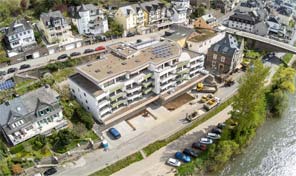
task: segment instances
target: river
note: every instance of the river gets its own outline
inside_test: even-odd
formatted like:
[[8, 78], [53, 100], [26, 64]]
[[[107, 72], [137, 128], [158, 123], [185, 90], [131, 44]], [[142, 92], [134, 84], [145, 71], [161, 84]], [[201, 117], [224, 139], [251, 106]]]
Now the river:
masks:
[[229, 163], [219, 175], [220, 176], [296, 176], [296, 107], [296, 94], [289, 96], [289, 105], [285, 112], [281, 118], [267, 119], [263, 126], [258, 129], [256, 136], [248, 147], [244, 150], [243, 154], [237, 156], [231, 161]]

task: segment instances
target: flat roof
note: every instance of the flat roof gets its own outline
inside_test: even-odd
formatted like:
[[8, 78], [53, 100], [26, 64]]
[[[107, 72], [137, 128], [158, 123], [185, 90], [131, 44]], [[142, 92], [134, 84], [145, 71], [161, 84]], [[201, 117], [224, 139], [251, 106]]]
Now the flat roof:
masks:
[[[137, 70], [145, 66], [149, 63], [159, 64], [174, 58], [180, 56], [182, 50], [177, 43], [169, 40], [164, 40], [143, 49], [137, 51], [133, 56], [128, 59], [124, 59], [113, 53], [109, 53], [104, 55], [104, 59], [98, 60], [76, 67], [78, 72], [89, 77], [97, 83], [99, 83], [107, 79], [109, 79], [115, 76], [125, 72], [132, 72]], [[111, 47], [116, 47], [116, 45], [112, 45]]]
[[194, 42], [199, 42], [204, 41], [213, 37], [217, 35], [217, 32], [213, 31], [214, 30], [202, 29], [198, 29], [196, 33], [194, 33], [195, 35], [188, 40]]
[[75, 74], [70, 76], [69, 79], [74, 82], [79, 86], [81, 87], [90, 94], [96, 96], [101, 95], [99, 94], [103, 93], [103, 90], [99, 88], [99, 87], [89, 80], [80, 74], [78, 73]]

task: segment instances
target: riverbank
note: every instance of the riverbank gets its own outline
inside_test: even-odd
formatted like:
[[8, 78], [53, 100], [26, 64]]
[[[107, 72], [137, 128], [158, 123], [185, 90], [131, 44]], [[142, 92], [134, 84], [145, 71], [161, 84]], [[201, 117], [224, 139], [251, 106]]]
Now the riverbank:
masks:
[[182, 165], [178, 170], [178, 175], [202, 174], [207, 173], [214, 173], [222, 169], [229, 160], [244, 151], [245, 147], [248, 146], [256, 135], [256, 131], [264, 122], [267, 116], [280, 116], [285, 108], [286, 92], [294, 92], [294, 84], [295, 71], [290, 68], [280, 67], [275, 74], [272, 79], [271, 85], [264, 87], [264, 79], [268, 74], [260, 69], [264, 69], [260, 63], [255, 63], [255, 67], [251, 72], [247, 73], [246, 77], [243, 79], [237, 95], [234, 99], [233, 108], [234, 109], [231, 113], [232, 117], [226, 121], [227, 127], [223, 131], [221, 140], [210, 146], [209, 150], [196, 160], [199, 162], [193, 161], [196, 165], [191, 163]]

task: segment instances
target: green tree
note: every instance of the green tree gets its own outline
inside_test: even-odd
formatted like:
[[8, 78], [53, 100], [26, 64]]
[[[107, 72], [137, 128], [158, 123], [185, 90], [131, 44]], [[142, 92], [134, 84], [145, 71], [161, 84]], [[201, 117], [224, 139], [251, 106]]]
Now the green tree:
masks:
[[232, 105], [233, 109], [231, 112], [232, 119], [234, 119], [239, 124], [234, 128], [233, 135], [235, 142], [239, 144], [241, 148], [245, 144], [249, 141], [249, 140], [255, 133], [256, 128], [264, 121], [266, 114], [266, 109], [265, 92], [264, 83], [267, 76], [269, 72], [269, 69], [263, 66], [262, 62], [259, 60], [255, 60], [252, 66], [248, 70], [245, 75], [240, 81], [240, 84], [237, 95], [234, 97], [234, 101]]
[[90, 130], [91, 129], [92, 129], [94, 122], [94, 121], [91, 114], [83, 109], [83, 107], [79, 106], [79, 108], [75, 109], [75, 114], [74, 112], [73, 118], [77, 119], [84, 124], [86, 128]]
[[195, 9], [191, 15], [191, 18], [196, 19], [194, 18], [198, 18], [204, 15], [205, 15], [205, 8], [203, 6], [199, 6], [199, 7]]
[[294, 69], [289, 67], [285, 67], [281, 66], [275, 74], [272, 81], [272, 85], [270, 90], [267, 94], [269, 111], [271, 112], [274, 117], [280, 117], [284, 111], [287, 104], [288, 97], [288, 93], [294, 93], [295, 91], [294, 79], [296, 73]]

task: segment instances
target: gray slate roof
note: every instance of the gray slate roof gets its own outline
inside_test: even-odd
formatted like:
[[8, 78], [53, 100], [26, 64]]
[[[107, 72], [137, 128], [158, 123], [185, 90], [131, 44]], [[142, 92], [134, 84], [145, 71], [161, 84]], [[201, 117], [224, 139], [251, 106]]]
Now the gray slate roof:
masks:
[[51, 11], [47, 13], [42, 13], [40, 16], [41, 21], [42, 21], [45, 26], [53, 26], [52, 21], [56, 19], [63, 19], [64, 24], [67, 24], [66, 20], [65, 20], [63, 15], [62, 14], [59, 10], [55, 11]]
[[13, 115], [14, 113], [14, 117], [17, 117], [22, 118], [27, 115], [35, 111], [38, 105], [44, 104], [53, 104], [57, 102], [57, 98], [59, 95], [57, 92], [50, 88], [43, 87], [36, 90], [30, 92], [19, 97], [17, 97], [7, 102], [10, 104], [8, 104], [4, 103], [0, 105], [0, 115], [1, 113], [0, 120], [0, 124], [1, 126], [5, 125], [10, 121], [14, 121], [17, 119], [10, 119], [12, 113]]
[[97, 16], [99, 13], [99, 8], [92, 4], [83, 4], [80, 6], [72, 6], [68, 9], [69, 11], [70, 16], [73, 18], [80, 18], [79, 13], [79, 12], [90, 11], [97, 11]]
[[6, 31], [6, 35], [9, 36], [20, 33], [21, 32], [22, 32], [32, 29], [32, 27], [26, 20], [22, 18], [23, 19], [17, 19], [10, 25]]
[[227, 34], [223, 39], [216, 43], [211, 46], [210, 49], [211, 50], [217, 53], [220, 53], [224, 55], [230, 56], [232, 57], [235, 52], [239, 49], [239, 45], [235, 37], [229, 34]]

